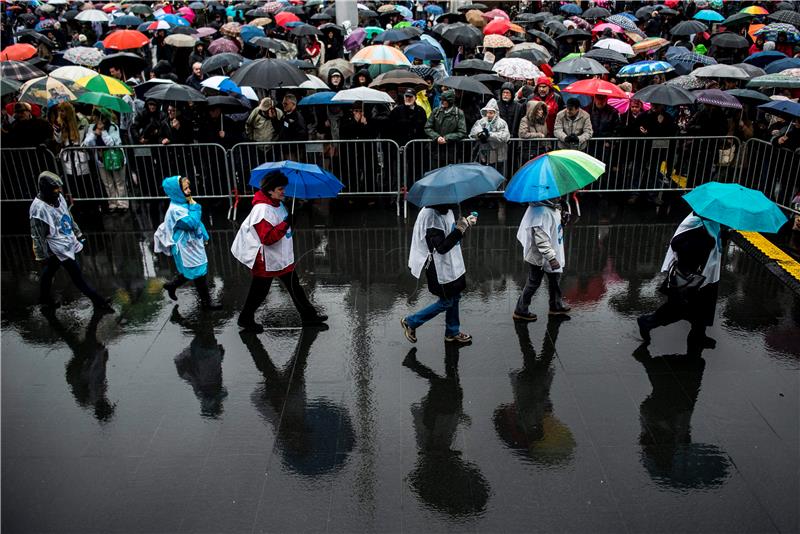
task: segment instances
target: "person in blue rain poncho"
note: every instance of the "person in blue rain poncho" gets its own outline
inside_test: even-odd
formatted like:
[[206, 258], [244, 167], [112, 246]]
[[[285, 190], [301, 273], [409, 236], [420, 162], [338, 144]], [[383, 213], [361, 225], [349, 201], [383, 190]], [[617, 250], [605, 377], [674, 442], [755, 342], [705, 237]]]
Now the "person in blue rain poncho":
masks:
[[173, 257], [179, 274], [174, 280], [165, 284], [164, 288], [172, 300], [177, 300], [176, 290], [188, 281], [192, 279], [200, 299], [202, 308], [212, 310], [222, 309], [220, 305], [212, 303], [206, 278], [208, 263], [205, 247], [209, 235], [202, 221], [202, 208], [191, 196], [190, 181], [187, 177], [171, 176], [163, 180], [162, 187], [171, 200], [163, 222], [158, 228], [154, 237], [156, 253], [163, 253]]

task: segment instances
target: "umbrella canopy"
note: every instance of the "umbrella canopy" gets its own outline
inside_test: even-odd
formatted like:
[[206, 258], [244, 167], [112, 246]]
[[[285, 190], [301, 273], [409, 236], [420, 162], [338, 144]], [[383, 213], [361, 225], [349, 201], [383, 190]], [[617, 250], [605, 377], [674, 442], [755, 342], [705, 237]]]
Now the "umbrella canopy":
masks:
[[95, 67], [99, 65], [101, 61], [105, 56], [99, 49], [92, 47], [74, 47], [66, 50], [62, 56], [64, 60], [74, 64], [89, 67]]
[[582, 16], [586, 19], [598, 19], [605, 18], [611, 16], [611, 12], [604, 8], [595, 6], [590, 8], [583, 12]]
[[97, 75], [97, 72], [91, 69], [85, 67], [74, 65], [68, 66], [60, 67], [50, 72], [50, 76], [60, 79], [75, 82], [79, 79]]
[[63, 102], [76, 100], [79, 94], [83, 92], [81, 88], [70, 82], [66, 81], [60, 81], [49, 76], [45, 76], [27, 81], [20, 87], [18, 100], [22, 102], [26, 102], [48, 107]]
[[746, 104], [758, 104], [771, 102], [770, 98], [766, 95], [755, 90], [741, 89], [733, 89], [725, 91], [725, 92], [736, 97], [740, 101]]
[[436, 59], [443, 60], [444, 58], [440, 50], [429, 43], [422, 41], [408, 45], [404, 50], [404, 54], [409, 58], [418, 58], [424, 60]]
[[606, 167], [604, 163], [582, 152], [575, 150], [555, 150], [539, 156], [528, 162], [514, 174], [504, 193], [505, 198], [511, 201], [524, 203], [540, 201], [558, 197], [585, 187], [600, 177], [605, 171]]
[[704, 9], [696, 13], [693, 18], [696, 20], [711, 22], [721, 22], [726, 19], [719, 13], [713, 10], [708, 9]]
[[260, 188], [262, 180], [267, 176], [275, 172], [280, 172], [286, 176], [289, 182], [285, 190], [285, 194], [291, 197], [304, 199], [321, 198], [335, 198], [345, 186], [331, 173], [313, 164], [299, 163], [292, 161], [267, 162], [251, 170], [249, 184], [255, 188]]
[[14, 34], [14, 35], [19, 43], [23, 43], [31, 41], [35, 47], [36, 43], [40, 43], [51, 49], [55, 47], [56, 43], [55, 43], [47, 37], [37, 31], [26, 28]]
[[758, 67], [763, 68], [775, 61], [782, 59], [787, 58], [786, 54], [773, 50], [769, 51], [764, 51], [753, 54], [747, 57], [743, 62]]
[[775, 233], [787, 222], [787, 218], [776, 204], [767, 198], [762, 192], [744, 187], [738, 184], [729, 183], [710, 182], [699, 186], [683, 196], [694, 212], [701, 217], [714, 221], [735, 230], [771, 233]]
[[442, 78], [434, 82], [435, 85], [479, 94], [490, 95], [493, 93], [482, 83], [470, 77], [464, 76], [451, 76], [449, 77]]
[[292, 22], [301, 22], [300, 18], [295, 14], [284, 11], [278, 13], [273, 17], [277, 25], [284, 27], [288, 24]]
[[533, 29], [529, 29], [526, 33], [533, 37], [534, 41], [539, 43], [553, 50], [557, 49], [558, 47], [557, 43], [550, 36], [543, 32], [538, 30]]
[[747, 72], [740, 68], [729, 65], [713, 65], [701, 67], [693, 71], [692, 75], [698, 78], [722, 78], [742, 80], [750, 79], [750, 76]]
[[325, 82], [316, 76], [310, 74], [306, 74], [307, 80], [301, 84], [300, 83], [300, 88], [308, 89], [321, 90], [329, 90], [330, 88]]
[[592, 33], [595, 34], [604, 32], [605, 30], [609, 30], [614, 33], [620, 34], [624, 34], [624, 29], [619, 26], [612, 23], [600, 23], [593, 27], [591, 30]]
[[321, 91], [316, 93], [309, 95], [303, 98], [298, 102], [298, 106], [317, 105], [328, 105], [333, 104], [332, 99], [337, 93], [334, 91]]
[[678, 74], [687, 74], [692, 71], [695, 65], [699, 64], [704, 65], [714, 65], [718, 62], [713, 58], [691, 52], [682, 47], [670, 47], [665, 55], [665, 59], [674, 66]]
[[640, 31], [636, 25], [635, 21], [621, 14], [616, 14], [606, 18], [606, 22], [612, 23], [617, 25], [628, 31]]
[[695, 91], [696, 102], [725, 108], [736, 109], [742, 109], [742, 105], [736, 97], [718, 89], [708, 89], [704, 90]]
[[796, 68], [800, 68], [800, 58], [785, 58], [773, 62], [768, 65], [765, 69], [767, 74], [776, 74], [787, 70]]
[[702, 80], [691, 75], [681, 75], [666, 82], [666, 85], [678, 87], [688, 90], [697, 89], [701, 89], [705, 88], [706, 83]]
[[371, 45], [360, 50], [352, 57], [351, 61], [354, 65], [363, 64], [371, 64], [402, 66], [410, 66], [411, 64], [401, 50], [396, 48], [384, 45]]
[[226, 95], [222, 95], [220, 96], [212, 96], [207, 98], [207, 104], [209, 108], [214, 107], [220, 108], [223, 113], [242, 113], [251, 110], [250, 106], [237, 98]]
[[147, 66], [147, 61], [142, 57], [133, 53], [121, 52], [102, 57], [97, 67], [101, 72], [106, 71], [112, 67], [118, 68], [130, 75], [141, 72]]
[[784, 73], [779, 74], [770, 74], [753, 78], [748, 82], [747, 87], [780, 88], [791, 88], [793, 89], [800, 88], [800, 76], [794, 76]]
[[194, 36], [182, 34], [173, 34], [167, 36], [164, 42], [169, 45], [174, 47], [181, 48], [191, 48], [197, 43], [197, 39]]
[[575, 40], [589, 40], [592, 36], [590, 32], [582, 30], [576, 28], [572, 28], [562, 33], [557, 36], [556, 39], [558, 41], [566, 40], [568, 38], [572, 38]]
[[133, 94], [133, 90], [126, 84], [112, 77], [94, 73], [94, 74], [81, 78], [75, 81], [76, 84], [85, 88], [91, 92], [102, 93], [110, 95], [129, 95]]
[[475, 163], [466, 163], [464, 164], [455, 164], [433, 170], [427, 173], [410, 188], [406, 199], [416, 206], [423, 207], [445, 204], [455, 204], [488, 192], [497, 190], [505, 179], [495, 168]]
[[595, 60], [590, 58], [582, 57], [560, 62], [553, 68], [553, 72], [564, 74], [587, 75], [604, 74], [608, 73], [608, 70]]
[[745, 13], [737, 13], [732, 15], [725, 19], [722, 23], [725, 27], [743, 26], [749, 24], [753, 17], [752, 15]]
[[477, 59], [468, 59], [460, 62], [453, 67], [453, 71], [470, 71], [483, 72], [487, 73], [492, 72], [492, 63], [485, 61]]
[[34, 57], [37, 53], [37, 48], [31, 44], [23, 43], [15, 44], [5, 47], [0, 53], [0, 61], [7, 61], [11, 60], [18, 61], [23, 61]]
[[111, 26], [116, 27], [138, 27], [142, 23], [142, 19], [136, 16], [132, 15], [123, 15], [114, 18], [110, 24]]
[[3, 77], [0, 80], [0, 96], [5, 96], [9, 94], [16, 93], [19, 89], [21, 85], [21, 82]]
[[132, 113], [132, 106], [121, 98], [108, 94], [96, 92], [87, 92], [80, 95], [76, 100], [76, 102], [93, 105], [122, 113]]
[[648, 38], [635, 43], [632, 47], [635, 53], [639, 54], [644, 53], [651, 53], [664, 47], [669, 45], [669, 41], [665, 39], [656, 37], [651, 37], [653, 38]]
[[103, 46], [107, 49], [121, 50], [136, 49], [149, 45], [150, 39], [142, 33], [136, 30], [116, 30], [108, 35], [103, 41]]
[[704, 32], [708, 30], [708, 27], [703, 23], [697, 20], [687, 20], [679, 23], [670, 29], [670, 33], [675, 36], [689, 36], [695, 34]]
[[696, 96], [685, 89], [675, 85], [663, 84], [655, 84], [646, 87], [634, 94], [631, 98], [654, 104], [659, 104], [667, 106], [674, 106], [691, 104], [695, 102]]
[[171, 84], [159, 84], [153, 87], [144, 94], [144, 99], [152, 99], [160, 101], [187, 102], [204, 102], [208, 99], [202, 93], [188, 86], [173, 83]]
[[800, 42], [800, 30], [790, 24], [780, 23], [772, 23], [760, 29], [755, 32], [755, 35], [762, 36], [767, 40], [776, 41], [779, 33], [785, 33], [787, 38], [787, 42], [792, 43], [796, 43]]
[[[548, 62], [549, 58], [549, 54], [546, 53], [534, 48], [521, 48], [523, 49], [512, 50], [506, 54], [506, 58], [519, 58], [530, 62], [535, 65], [539, 65]], [[521, 43], [524, 44], [533, 44], [531, 43]]]
[[756, 16], [769, 14], [768, 10], [761, 6], [749, 6], [744, 8], [739, 12], [745, 13]]
[[204, 74], [208, 74], [220, 70], [227, 72], [239, 69], [243, 62], [242, 56], [232, 53], [223, 53], [210, 57], [203, 62], [201, 69]]
[[731, 49], [749, 48], [750, 42], [744, 37], [732, 32], [723, 32], [715, 34], [711, 37], [711, 43], [716, 46], [722, 48], [733, 48]]
[[352, 103], [358, 101], [366, 103], [380, 103], [393, 104], [394, 100], [386, 93], [382, 91], [366, 87], [359, 87], [340, 91], [330, 100], [335, 103]]
[[758, 106], [758, 110], [790, 120], [800, 118], [800, 103], [787, 100], [780, 100], [776, 101], [771, 101], [768, 103]]
[[609, 82], [599, 79], [587, 79], [572, 83], [567, 87], [562, 90], [571, 94], [580, 94], [593, 96], [598, 95], [623, 99], [628, 98], [627, 94], [617, 86]]
[[232, 92], [241, 94], [241, 88], [227, 76], [211, 76], [201, 82], [201, 86], [207, 88], [222, 92]]
[[24, 81], [45, 76], [44, 72], [29, 63], [22, 61], [9, 60], [0, 62], [0, 73], [3, 79], [9, 79], [19, 81]]
[[594, 59], [602, 64], [611, 64], [619, 66], [629, 64], [628, 60], [624, 55], [612, 50], [597, 48], [593, 48], [585, 53], [583, 57]]
[[766, 73], [764, 69], [745, 63], [740, 63], [732, 65], [743, 70], [748, 74], [750, 78], [752, 78], [765, 75]]
[[173, 14], [168, 14], [164, 15], [157, 16], [157, 20], [161, 20], [166, 22], [172, 26], [190, 26], [190, 22], [181, 16]]
[[543, 74], [531, 61], [520, 58], [510, 58], [506, 57], [496, 62], [493, 67], [493, 71], [503, 77], [515, 80], [535, 80]]
[[499, 18], [495, 18], [486, 24], [483, 29], [483, 33], [486, 35], [494, 34], [503, 35], [514, 27], [514, 31], [524, 30], [516, 24], [512, 24], [509, 19]]
[[344, 59], [336, 59], [328, 61], [319, 68], [319, 75], [323, 80], [327, 80], [332, 69], [340, 70], [344, 78], [350, 78], [355, 72], [355, 70], [350, 62]]
[[237, 54], [240, 52], [239, 47], [236, 41], [228, 37], [220, 37], [211, 42], [208, 47], [208, 52], [212, 55], [227, 53]]
[[514, 43], [508, 38], [502, 35], [498, 35], [486, 35], [483, 40], [483, 44], [484, 48], [510, 48], [514, 46]]
[[88, 9], [79, 12], [75, 17], [75, 20], [83, 22], [95, 22], [106, 23], [110, 21], [108, 15], [101, 10], [93, 9]]
[[565, 13], [572, 15], [580, 15], [583, 10], [576, 4], [566, 3], [560, 6], [560, 10]]
[[665, 73], [674, 71], [674, 67], [670, 63], [663, 61], [641, 61], [623, 67], [618, 73], [618, 77], [632, 77], [649, 76], [657, 74]]
[[402, 69], [397, 69], [380, 75], [373, 80], [368, 87], [376, 88], [398, 86], [410, 86], [421, 89], [427, 87], [426, 81], [416, 74]]
[[447, 25], [442, 30], [441, 35], [444, 40], [455, 46], [460, 46], [475, 47], [481, 45], [483, 38], [481, 30], [470, 24], [459, 22]]
[[631, 45], [621, 40], [608, 38], [609, 39], [599, 39], [593, 46], [593, 48], [611, 50], [623, 55], [632, 56], [636, 54], [636, 53]]
[[800, 27], [800, 15], [797, 11], [791, 10], [779, 10], [771, 14], [766, 18], [772, 21], [782, 23], [790, 24], [796, 27]]
[[302, 71], [287, 61], [267, 58], [254, 61], [237, 70], [230, 78], [240, 86], [248, 86], [256, 88], [271, 89], [287, 86], [298, 86], [308, 80]]
[[152, 9], [147, 5], [139, 3], [140, 4], [132, 4], [127, 7], [127, 12], [138, 15], [148, 15], [152, 14]]

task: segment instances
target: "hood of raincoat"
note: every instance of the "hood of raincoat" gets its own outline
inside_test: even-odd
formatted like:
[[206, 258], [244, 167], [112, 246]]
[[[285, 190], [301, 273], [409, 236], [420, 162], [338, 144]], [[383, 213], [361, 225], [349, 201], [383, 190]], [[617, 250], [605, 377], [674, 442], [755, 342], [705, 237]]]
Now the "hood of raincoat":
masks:
[[55, 174], [49, 171], [43, 171], [38, 178], [38, 190], [39, 188], [38, 198], [47, 203], [53, 205], [58, 203], [59, 194], [55, 193], [55, 189], [62, 187], [63, 184], [60, 178]]
[[443, 92], [440, 97], [441, 99], [442, 100], [446, 101], [450, 104], [451, 108], [454, 104], [455, 102], [455, 92], [451, 90], [448, 90]]
[[359, 86], [358, 80], [359, 76], [364, 75], [366, 80], [363, 86], [367, 88], [373, 80], [370, 74], [368, 69], [362, 68], [353, 75], [352, 80], [351, 86], [355, 87]]
[[181, 177], [179, 176], [166, 177], [162, 182], [162, 186], [166, 194], [167, 194], [171, 201], [177, 204], [187, 204], [186, 197], [180, 185]]
[[495, 121], [499, 115], [499, 110], [497, 102], [493, 97], [480, 111], [482, 117], [487, 117], [487, 111], [492, 110], [495, 112]]
[[[337, 69], [333, 68], [328, 72], [327, 83], [334, 92], [339, 90], [344, 89], [344, 76], [342, 72]], [[337, 74], [341, 77], [341, 81], [339, 85], [335, 87], [332, 83], [332, 77]]]
[[507, 82], [502, 84], [498, 97], [498, 99], [502, 100], [502, 95], [504, 90], [509, 90], [511, 94], [511, 99], [508, 101], [510, 102], [514, 100], [515, 89], [513, 83]]

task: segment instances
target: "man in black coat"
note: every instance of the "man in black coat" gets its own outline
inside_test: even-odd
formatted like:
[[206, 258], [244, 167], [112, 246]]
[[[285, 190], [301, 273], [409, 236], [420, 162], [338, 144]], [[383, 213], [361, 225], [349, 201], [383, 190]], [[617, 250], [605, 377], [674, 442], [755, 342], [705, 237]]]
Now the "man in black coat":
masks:
[[508, 81], [502, 85], [498, 100], [499, 116], [507, 123], [511, 137], [518, 137], [520, 121], [525, 114], [525, 105], [519, 102], [514, 99], [514, 85]]
[[308, 141], [308, 132], [304, 118], [297, 108], [297, 97], [290, 93], [284, 96], [282, 103], [284, 114], [281, 119], [276, 118], [272, 118], [273, 126], [278, 133], [278, 141]]
[[403, 95], [403, 105], [395, 107], [389, 114], [389, 126], [388, 137], [394, 140], [401, 146], [405, 145], [409, 141], [416, 139], [426, 139], [424, 129], [427, 119], [425, 112], [421, 107], [416, 105], [416, 95], [413, 89], [407, 89]]

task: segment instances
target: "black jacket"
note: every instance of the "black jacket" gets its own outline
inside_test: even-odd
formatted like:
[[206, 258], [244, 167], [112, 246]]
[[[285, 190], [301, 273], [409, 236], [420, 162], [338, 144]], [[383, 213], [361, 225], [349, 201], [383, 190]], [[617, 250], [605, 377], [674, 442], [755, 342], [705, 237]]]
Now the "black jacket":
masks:
[[308, 132], [305, 120], [297, 108], [290, 113], [285, 113], [281, 119], [272, 119], [273, 126], [278, 133], [278, 141], [308, 141]]
[[389, 125], [387, 137], [394, 140], [401, 146], [411, 140], [418, 139], [426, 139], [424, 129], [427, 119], [425, 112], [420, 106], [415, 105], [411, 107], [405, 105], [401, 105], [394, 108], [389, 114], [388, 121]]
[[[431, 293], [441, 298], [451, 298], [458, 295], [466, 289], [466, 279], [464, 274], [455, 280], [444, 284], [439, 284], [434, 261], [430, 261], [426, 269], [426, 275], [428, 288]], [[446, 235], [442, 230], [435, 228], [428, 228], [426, 232], [426, 241], [429, 251], [435, 251], [441, 254], [445, 254], [450, 251], [453, 247], [459, 244], [464, 235], [459, 229], [454, 229], [450, 234]]]

